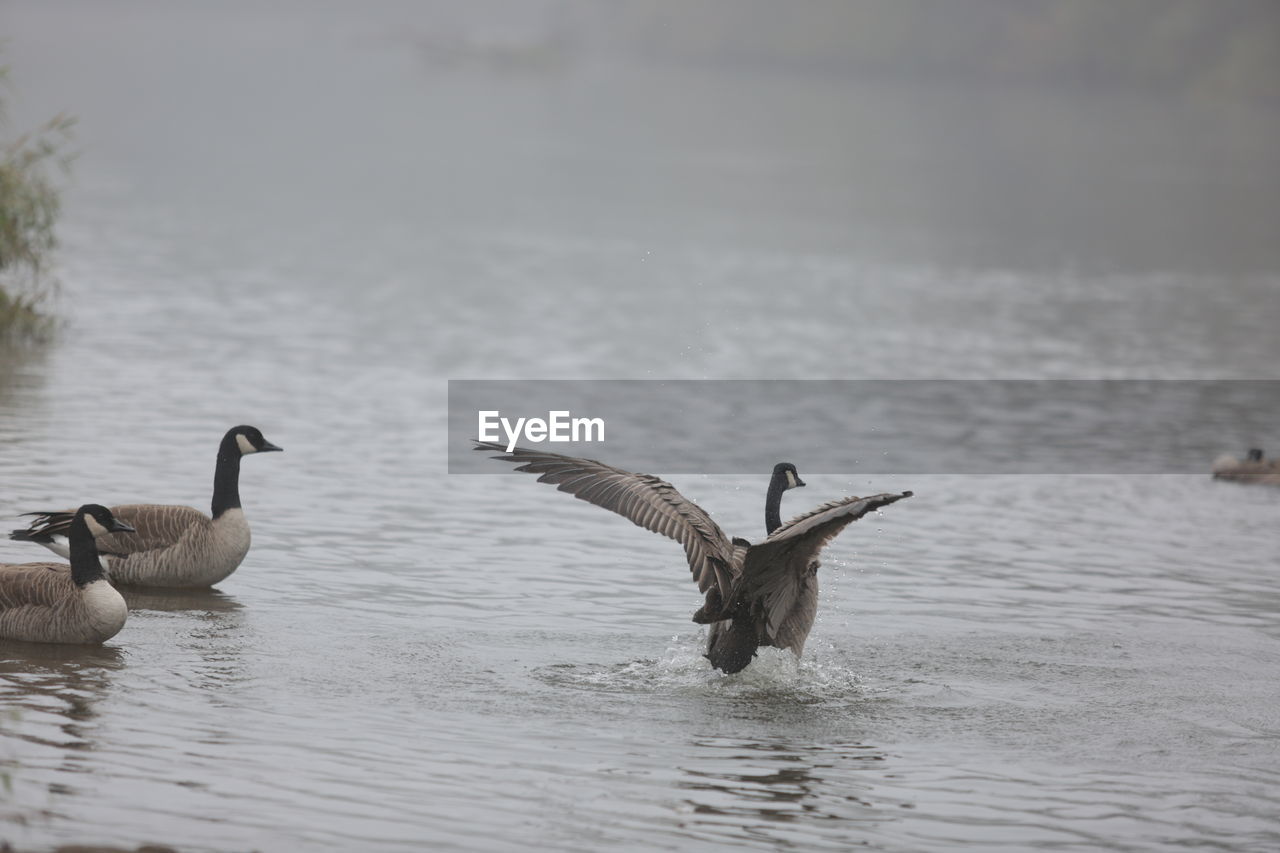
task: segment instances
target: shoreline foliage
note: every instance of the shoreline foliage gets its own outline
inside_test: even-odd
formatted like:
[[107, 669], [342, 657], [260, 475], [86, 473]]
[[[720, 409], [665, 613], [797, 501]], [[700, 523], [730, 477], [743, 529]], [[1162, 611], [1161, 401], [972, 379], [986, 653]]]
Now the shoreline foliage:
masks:
[[[55, 226], [61, 207], [60, 191], [54, 176], [68, 172], [73, 155], [67, 152], [75, 119], [58, 115], [31, 131], [0, 142], [0, 343], [16, 343], [42, 340], [50, 336], [54, 327], [53, 317], [43, 310], [56, 291], [56, 282], [49, 271], [51, 255], [57, 246]], [[8, 68], [0, 68], [0, 86], [7, 82]], [[0, 99], [0, 123], [7, 123], [4, 103]]]

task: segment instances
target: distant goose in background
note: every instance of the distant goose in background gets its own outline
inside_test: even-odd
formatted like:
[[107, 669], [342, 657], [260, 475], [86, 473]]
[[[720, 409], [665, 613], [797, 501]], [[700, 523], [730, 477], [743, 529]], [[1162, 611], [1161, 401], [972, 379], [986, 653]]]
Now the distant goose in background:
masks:
[[711, 625], [706, 656], [715, 667], [728, 673], [739, 672], [751, 662], [759, 645], [788, 649], [799, 657], [815, 619], [818, 598], [817, 557], [823, 546], [853, 521], [874, 510], [910, 496], [911, 492], [840, 498], [782, 524], [779, 512], [783, 492], [804, 485], [792, 464], [781, 463], [775, 466], [766, 499], [766, 540], [754, 545], [742, 538], [729, 539], [704, 510], [681, 495], [672, 485], [652, 475], [633, 473], [595, 461], [517, 447], [508, 453], [502, 444], [477, 442], [476, 451], [498, 451], [493, 458], [519, 464], [516, 470], [540, 475], [539, 482], [551, 483], [578, 498], [624, 516], [637, 525], [680, 542], [705, 602], [692, 618], [694, 622]]
[[119, 632], [128, 617], [124, 599], [107, 580], [95, 542], [95, 537], [132, 532], [133, 528], [113, 516], [111, 511], [100, 505], [86, 504], [74, 513], [68, 525], [70, 564], [43, 562], [20, 564], [0, 564], [0, 638], [36, 642], [69, 643], [101, 643]]
[[1248, 451], [1246, 459], [1242, 461], [1230, 455], [1222, 455], [1214, 461], [1212, 469], [1213, 478], [1243, 483], [1273, 485], [1280, 485], [1280, 460], [1266, 460], [1261, 449], [1253, 448]]
[[[250, 529], [241, 507], [238, 485], [241, 456], [283, 449], [267, 441], [256, 427], [241, 425], [228, 430], [220, 443], [215, 471], [211, 518], [194, 508], [180, 505], [131, 504], [111, 508], [116, 517], [128, 523], [132, 532], [104, 536], [98, 544], [112, 581], [117, 584], [168, 587], [208, 587], [226, 578], [240, 565], [251, 545]], [[62, 556], [68, 556], [68, 533], [74, 513], [64, 511], [26, 513], [38, 519], [27, 528], [12, 531], [10, 539], [37, 542]]]

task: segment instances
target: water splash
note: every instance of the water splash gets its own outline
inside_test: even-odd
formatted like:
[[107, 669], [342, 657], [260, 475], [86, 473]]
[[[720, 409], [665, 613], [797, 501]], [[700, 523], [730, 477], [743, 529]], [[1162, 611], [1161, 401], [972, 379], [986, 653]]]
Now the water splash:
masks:
[[798, 659], [788, 651], [769, 647], [761, 648], [752, 664], [739, 673], [726, 674], [714, 669], [704, 657], [705, 633], [696, 631], [673, 636], [662, 657], [619, 663], [558, 664], [542, 668], [535, 673], [539, 679], [553, 686], [605, 692], [661, 694], [705, 693], [742, 699], [782, 700], [810, 704], [866, 698], [868, 694], [858, 674], [845, 664], [833, 660]]

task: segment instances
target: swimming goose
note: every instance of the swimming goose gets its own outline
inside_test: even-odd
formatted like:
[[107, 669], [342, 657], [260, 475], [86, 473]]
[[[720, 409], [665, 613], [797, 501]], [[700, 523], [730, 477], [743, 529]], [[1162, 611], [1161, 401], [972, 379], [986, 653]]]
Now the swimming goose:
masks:
[[1213, 478], [1245, 483], [1272, 485], [1280, 485], [1280, 460], [1272, 459], [1265, 459], [1262, 449], [1255, 448], [1249, 450], [1246, 459], [1242, 461], [1230, 455], [1224, 455], [1217, 458], [1213, 464], [1212, 470]]
[[[241, 457], [252, 453], [283, 450], [265, 439], [258, 429], [243, 424], [228, 431], [220, 443], [215, 471], [211, 518], [188, 506], [135, 504], [112, 507], [112, 512], [137, 532], [105, 536], [98, 544], [114, 584], [171, 587], [208, 587], [226, 578], [240, 565], [250, 546], [250, 530], [241, 507], [238, 486]], [[12, 531], [10, 539], [36, 542], [61, 555], [68, 555], [67, 531], [73, 514], [65, 511], [27, 513], [38, 518], [27, 528]]]
[[101, 643], [119, 632], [127, 619], [127, 608], [122, 595], [107, 581], [94, 539], [114, 532], [133, 532], [132, 527], [116, 518], [106, 507], [88, 503], [74, 513], [68, 525], [70, 564], [44, 562], [20, 564], [0, 564], [0, 638], [36, 642], [71, 643]]
[[706, 656], [714, 667], [730, 674], [740, 671], [752, 661], [759, 645], [789, 649], [799, 658], [818, 609], [817, 557], [823, 546], [853, 521], [874, 510], [910, 496], [912, 492], [845, 498], [827, 503], [784, 524], [779, 515], [782, 493], [802, 485], [794, 466], [784, 462], [775, 466], [766, 501], [767, 538], [756, 545], [740, 538], [729, 539], [701, 507], [682, 496], [672, 485], [652, 475], [633, 473], [595, 461], [517, 447], [508, 453], [500, 443], [477, 442], [477, 451], [498, 451], [496, 459], [519, 464], [516, 470], [540, 475], [539, 482], [550, 483], [578, 498], [624, 516], [637, 525], [680, 542], [700, 591], [706, 595], [703, 606], [693, 615], [693, 622], [711, 625]]

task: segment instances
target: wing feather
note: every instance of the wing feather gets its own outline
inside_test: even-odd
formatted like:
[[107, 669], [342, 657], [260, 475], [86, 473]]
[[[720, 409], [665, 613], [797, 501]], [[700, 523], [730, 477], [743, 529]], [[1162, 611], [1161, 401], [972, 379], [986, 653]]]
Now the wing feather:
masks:
[[38, 562], [22, 564], [0, 564], [0, 613], [10, 614], [27, 607], [46, 608], [53, 607], [63, 599], [71, 585], [69, 564], [64, 563]]
[[848, 497], [824, 504], [789, 521], [776, 529], [765, 541], [749, 548], [743, 563], [742, 576], [748, 596], [762, 601], [769, 635], [784, 647], [790, 647], [783, 640], [798, 633], [802, 644], [816, 610], [816, 572], [818, 555], [824, 546], [850, 523], [877, 509], [912, 495], [910, 491], [896, 494], [886, 493], [865, 498]]
[[43, 511], [24, 513], [25, 517], [32, 517], [36, 519], [25, 528], [13, 530], [10, 534], [9, 539], [21, 541], [31, 541], [44, 544], [59, 536], [65, 540], [69, 534], [69, 527], [76, 510]]
[[[822, 547], [848, 524], [877, 509], [912, 495], [910, 491], [899, 493], [885, 493], [863, 498], [851, 496], [826, 503], [779, 526], [759, 547], [782, 543], [805, 543], [806, 547], [812, 547], [811, 555], [815, 556]], [[811, 536], [815, 533], [821, 538], [814, 540]]]
[[[112, 514], [136, 529], [134, 533], [119, 532], [100, 535], [95, 541], [101, 555], [108, 556], [119, 556], [171, 547], [192, 527], [211, 523], [209, 517], [193, 507], [174, 505], [132, 504], [111, 507]], [[11, 538], [42, 542], [47, 542], [55, 536], [66, 536], [75, 511], [43, 511], [26, 514], [37, 518], [27, 529], [13, 531]]]
[[179, 505], [145, 505], [124, 505], [111, 508], [114, 515], [134, 527], [136, 532], [104, 534], [96, 539], [100, 553], [111, 555], [124, 555], [168, 548], [180, 540], [191, 527], [211, 524], [209, 517], [195, 508]]
[[735, 569], [733, 545], [725, 534], [703, 509], [683, 496], [669, 483], [653, 475], [634, 473], [595, 461], [517, 447], [508, 453], [500, 443], [477, 442], [476, 451], [495, 451], [500, 454], [492, 458], [518, 464], [517, 471], [539, 474], [538, 481], [556, 485], [559, 489], [585, 501], [617, 513], [639, 526], [677, 541], [683, 546], [692, 574], [702, 593], [715, 584], [723, 598], [728, 598]]

